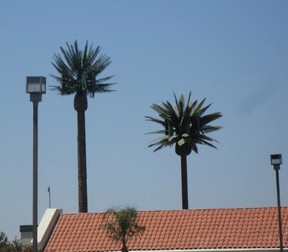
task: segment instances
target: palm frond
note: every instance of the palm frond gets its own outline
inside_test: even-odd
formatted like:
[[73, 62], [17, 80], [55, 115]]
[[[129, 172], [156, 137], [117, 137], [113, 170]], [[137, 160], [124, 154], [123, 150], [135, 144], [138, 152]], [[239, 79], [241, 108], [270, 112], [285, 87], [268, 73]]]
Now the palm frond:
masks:
[[165, 134], [165, 130], [156, 130], [158, 131], [154, 131], [146, 133], [147, 134]]
[[208, 133], [218, 130], [222, 128], [221, 126], [215, 126], [207, 125], [201, 128], [201, 129], [205, 134]]
[[145, 117], [147, 121], [151, 121], [157, 123], [158, 123], [164, 126], [165, 124], [166, 123], [162, 121], [162, 120], [148, 116], [145, 116]]

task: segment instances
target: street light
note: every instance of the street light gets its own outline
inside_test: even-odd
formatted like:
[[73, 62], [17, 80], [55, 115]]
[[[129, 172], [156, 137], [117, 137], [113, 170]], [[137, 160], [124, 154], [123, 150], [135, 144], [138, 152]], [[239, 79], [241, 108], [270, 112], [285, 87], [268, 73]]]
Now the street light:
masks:
[[280, 154], [271, 154], [273, 155], [270, 155], [271, 166], [272, 164], [276, 173], [276, 183], [277, 195], [278, 213], [279, 234], [280, 246], [280, 251], [283, 252], [283, 240], [282, 227], [281, 208], [280, 195], [279, 176], [280, 165], [282, 164], [282, 155]]
[[42, 94], [46, 94], [46, 78], [39, 76], [27, 76], [26, 79], [26, 93], [30, 93], [30, 100], [33, 104], [33, 214], [32, 212], [33, 218], [33, 252], [37, 252], [38, 250], [37, 238], [38, 214], [38, 104], [42, 99]]

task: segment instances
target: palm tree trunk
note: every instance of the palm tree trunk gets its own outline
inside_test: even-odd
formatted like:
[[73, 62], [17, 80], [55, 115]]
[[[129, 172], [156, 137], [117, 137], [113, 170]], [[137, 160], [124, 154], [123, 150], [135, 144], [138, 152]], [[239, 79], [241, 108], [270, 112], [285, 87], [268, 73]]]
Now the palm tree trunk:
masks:
[[86, 156], [86, 145], [85, 122], [85, 112], [88, 107], [87, 98], [85, 94], [80, 93], [76, 93], [74, 100], [74, 108], [77, 112], [77, 132], [78, 154], [78, 204], [79, 212], [88, 212], [88, 207], [87, 186], [87, 179]]
[[83, 111], [79, 111], [81, 112], [77, 112], [78, 128], [78, 139], [77, 137], [78, 145], [78, 196], [79, 212], [87, 212], [88, 210], [87, 186], [87, 178], [86, 157], [86, 146], [85, 125], [85, 112]]
[[187, 155], [181, 155], [181, 173], [182, 191], [182, 209], [188, 209], [188, 190], [187, 173]]
[[121, 251], [124, 252], [128, 252], [128, 249], [126, 245], [123, 246]]
[[122, 250], [120, 251], [124, 252], [128, 252], [127, 242], [126, 238], [126, 234], [122, 236]]

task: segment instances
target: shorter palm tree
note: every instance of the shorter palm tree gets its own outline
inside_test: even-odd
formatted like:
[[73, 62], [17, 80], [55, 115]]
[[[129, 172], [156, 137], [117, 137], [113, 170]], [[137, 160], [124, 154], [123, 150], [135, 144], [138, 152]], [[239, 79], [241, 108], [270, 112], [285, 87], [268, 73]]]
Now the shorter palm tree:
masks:
[[219, 129], [222, 127], [209, 125], [209, 123], [221, 117], [221, 113], [219, 112], [204, 115], [207, 110], [211, 105], [204, 106], [205, 98], [199, 104], [198, 101], [191, 101], [191, 91], [186, 105], [183, 94], [181, 95], [178, 100], [174, 93], [174, 97], [176, 105], [172, 106], [170, 102], [166, 101], [160, 105], [154, 104], [150, 107], [158, 113], [159, 118], [154, 118], [146, 115], [147, 120], [160, 124], [164, 128], [161, 130], [150, 132], [150, 134], [161, 134], [162, 136], [153, 141], [148, 147], [159, 146], [153, 151], [156, 151], [164, 147], [175, 145], [175, 151], [177, 155], [181, 156], [181, 169], [182, 191], [182, 209], [188, 209], [188, 193], [187, 170], [187, 156], [193, 151], [198, 154], [198, 144], [207, 145], [211, 147], [216, 148], [211, 142], [217, 141], [206, 134]]
[[112, 208], [107, 210], [103, 215], [105, 223], [102, 227], [107, 233], [110, 239], [117, 241], [122, 243], [122, 252], [128, 252], [127, 242], [132, 238], [138, 236], [136, 235], [142, 234], [145, 230], [145, 226], [140, 226], [137, 221], [138, 213], [135, 208], [127, 207], [122, 209]]

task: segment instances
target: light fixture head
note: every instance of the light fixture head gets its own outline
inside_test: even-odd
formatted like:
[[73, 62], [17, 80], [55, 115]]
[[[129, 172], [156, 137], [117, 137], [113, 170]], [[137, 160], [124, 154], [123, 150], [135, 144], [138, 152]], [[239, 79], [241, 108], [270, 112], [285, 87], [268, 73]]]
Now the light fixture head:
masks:
[[271, 156], [270, 154], [271, 165], [281, 165], [282, 163], [282, 155], [280, 154], [272, 154]]
[[35, 94], [45, 94], [46, 92], [46, 77], [38, 76], [27, 76], [26, 79], [26, 93]]

